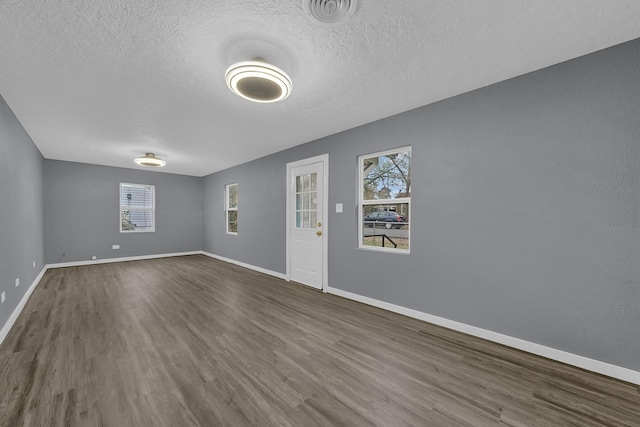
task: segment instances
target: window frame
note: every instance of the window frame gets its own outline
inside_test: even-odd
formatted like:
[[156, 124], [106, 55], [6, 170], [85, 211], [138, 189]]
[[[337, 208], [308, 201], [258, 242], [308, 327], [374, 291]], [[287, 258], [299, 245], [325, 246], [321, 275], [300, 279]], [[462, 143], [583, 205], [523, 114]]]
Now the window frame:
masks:
[[[239, 201], [238, 196], [239, 186], [237, 182], [235, 183], [225, 184], [225, 226], [226, 234], [234, 235], [238, 235], [238, 209]], [[236, 187], [236, 206], [231, 208], [230, 204], [230, 200], [229, 196], [230, 192], [230, 188], [234, 186]], [[229, 218], [230, 212], [236, 212], [236, 231], [231, 231], [229, 226], [230, 224]]]
[[[360, 155], [357, 159], [358, 176], [357, 181], [357, 201], [358, 241], [357, 248], [359, 249], [380, 252], [403, 254], [410, 254], [411, 244], [411, 224], [412, 220], [411, 211], [411, 196], [392, 199], [380, 199], [364, 200], [364, 160], [376, 157], [380, 157], [402, 152], [407, 152], [411, 153], [410, 163], [412, 160], [412, 145], [392, 149]], [[364, 231], [364, 211], [363, 207], [369, 205], [383, 205], [385, 204], [407, 204], [407, 217], [408, 221], [407, 240], [407, 248], [403, 249], [365, 245], [363, 241]]]
[[[119, 182], [119, 191], [118, 195], [119, 201], [119, 227], [120, 233], [148, 233], [156, 231], [156, 219], [155, 215], [156, 211], [156, 192], [155, 185], [131, 183]], [[141, 187], [150, 188], [152, 189], [152, 208], [124, 206], [122, 204], [122, 196], [123, 186]], [[151, 211], [151, 229], [143, 229], [123, 230], [122, 226], [123, 222], [123, 209], [127, 210], [142, 211]]]
[[[297, 175], [293, 181], [294, 191], [292, 194], [294, 198], [294, 215], [293, 228], [297, 230], [318, 230], [318, 210], [317, 201], [313, 202], [318, 199], [318, 186], [317, 175], [314, 169], [314, 165], [307, 165], [306, 167], [298, 168], [305, 170], [299, 175]], [[309, 176], [309, 187], [304, 187], [304, 177]], [[305, 227], [304, 214], [308, 212], [308, 227]], [[300, 191], [297, 191], [297, 179], [301, 178], [301, 186]], [[316, 174], [316, 186], [313, 190], [313, 175]], [[300, 208], [298, 210], [298, 196], [301, 196]], [[308, 195], [308, 203], [305, 204], [305, 195]], [[298, 225], [298, 213], [300, 213], [300, 225]], [[316, 197], [315, 199], [311, 196], [315, 193]], [[317, 203], [314, 209], [313, 203]], [[315, 219], [313, 216], [315, 213]]]

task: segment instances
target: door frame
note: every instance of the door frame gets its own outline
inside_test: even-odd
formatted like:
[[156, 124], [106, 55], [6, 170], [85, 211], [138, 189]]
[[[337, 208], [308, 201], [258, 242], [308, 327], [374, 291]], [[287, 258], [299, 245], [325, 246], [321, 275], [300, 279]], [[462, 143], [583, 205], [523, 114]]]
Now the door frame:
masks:
[[329, 153], [320, 155], [288, 163], [286, 166], [286, 280], [291, 281], [291, 254], [290, 250], [291, 228], [293, 221], [291, 210], [293, 205], [292, 194], [292, 186], [291, 175], [292, 169], [299, 167], [318, 163], [322, 163], [323, 178], [322, 211], [322, 246], [323, 244], [322, 286], [321, 291], [326, 293], [328, 289], [328, 191], [329, 169]]

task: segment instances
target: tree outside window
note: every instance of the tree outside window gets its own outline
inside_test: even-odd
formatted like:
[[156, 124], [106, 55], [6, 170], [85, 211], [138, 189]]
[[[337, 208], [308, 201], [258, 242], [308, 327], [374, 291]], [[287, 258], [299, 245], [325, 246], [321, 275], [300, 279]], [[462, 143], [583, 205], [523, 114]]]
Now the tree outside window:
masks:
[[360, 237], [359, 248], [407, 252], [409, 251], [411, 186], [411, 147], [376, 153], [359, 157], [359, 204], [360, 218], [359, 233]]
[[238, 234], [238, 183], [226, 185], [225, 192], [226, 230], [228, 234]]

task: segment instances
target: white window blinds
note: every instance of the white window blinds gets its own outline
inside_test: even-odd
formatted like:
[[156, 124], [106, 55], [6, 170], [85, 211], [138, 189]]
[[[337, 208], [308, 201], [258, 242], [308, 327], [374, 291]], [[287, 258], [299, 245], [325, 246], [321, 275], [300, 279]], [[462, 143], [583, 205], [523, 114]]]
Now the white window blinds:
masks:
[[120, 232], [151, 232], [155, 231], [155, 187], [151, 185], [120, 183]]

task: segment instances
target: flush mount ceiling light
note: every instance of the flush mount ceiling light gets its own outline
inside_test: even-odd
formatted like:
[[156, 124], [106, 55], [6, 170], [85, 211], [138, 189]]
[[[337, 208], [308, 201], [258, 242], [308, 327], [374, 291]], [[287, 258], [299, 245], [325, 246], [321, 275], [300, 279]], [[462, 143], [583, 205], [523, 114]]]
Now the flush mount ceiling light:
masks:
[[244, 98], [255, 102], [264, 103], [269, 103], [279, 101], [284, 99], [290, 94], [292, 87], [292, 82], [288, 75], [282, 70], [266, 62], [260, 58], [255, 58], [250, 61], [239, 62], [230, 66], [226, 71], [225, 76], [226, 83], [232, 92]]
[[357, 6], [357, 0], [302, 0], [303, 6], [307, 14], [314, 19], [321, 23], [330, 25], [339, 23], [355, 13]]
[[166, 165], [166, 161], [162, 160], [158, 158], [152, 153], [146, 153], [144, 157], [140, 157], [133, 160], [135, 163], [142, 166], [153, 167], [162, 167]]

